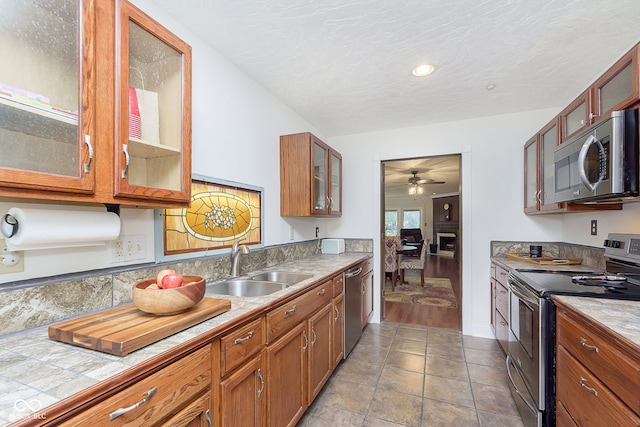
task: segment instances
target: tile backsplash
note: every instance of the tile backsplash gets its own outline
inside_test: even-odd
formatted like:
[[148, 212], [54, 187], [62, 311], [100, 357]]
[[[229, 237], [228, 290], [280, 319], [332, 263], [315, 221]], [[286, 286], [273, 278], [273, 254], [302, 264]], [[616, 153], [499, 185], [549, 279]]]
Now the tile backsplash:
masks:
[[[230, 276], [231, 264], [229, 253], [160, 264], [151, 263], [38, 279], [0, 285], [0, 318], [4, 319], [0, 327], [0, 335], [4, 335], [121, 305], [131, 302], [131, 287], [133, 283], [156, 275], [162, 268], [171, 268], [182, 274], [195, 274], [203, 276], [209, 281], [222, 280]], [[240, 258], [240, 270], [241, 274], [273, 266], [288, 261], [296, 260], [320, 253], [320, 239], [255, 249]], [[345, 246], [347, 252], [373, 252], [373, 241], [369, 239], [348, 239]]]

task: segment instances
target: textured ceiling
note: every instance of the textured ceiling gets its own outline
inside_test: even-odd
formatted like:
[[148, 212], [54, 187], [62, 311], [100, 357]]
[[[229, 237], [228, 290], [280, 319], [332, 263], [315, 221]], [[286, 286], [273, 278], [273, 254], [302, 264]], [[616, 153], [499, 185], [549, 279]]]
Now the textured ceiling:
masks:
[[[438, 195], [456, 193], [460, 191], [460, 155], [454, 155], [452, 156], [437, 156], [425, 158], [385, 161], [384, 164], [385, 196], [390, 197], [407, 197], [409, 189], [408, 180], [413, 177], [412, 171], [418, 171], [417, 176], [426, 182], [421, 185], [423, 192], [422, 197], [429, 197], [436, 194]], [[440, 183], [432, 183], [429, 181], [436, 181]]]
[[[205, 40], [226, 58], [284, 102], [327, 136], [334, 136], [471, 118], [528, 110], [565, 106], [640, 38], [640, 0], [241, 0], [150, 0]], [[409, 71], [423, 60], [435, 64], [436, 72], [425, 78], [414, 78]], [[491, 92], [484, 88], [490, 83], [497, 85]]]

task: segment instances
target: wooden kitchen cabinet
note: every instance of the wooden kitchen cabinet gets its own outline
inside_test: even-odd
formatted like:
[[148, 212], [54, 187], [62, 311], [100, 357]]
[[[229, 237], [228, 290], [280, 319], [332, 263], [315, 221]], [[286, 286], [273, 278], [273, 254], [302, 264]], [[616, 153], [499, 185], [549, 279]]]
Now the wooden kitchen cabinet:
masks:
[[491, 325], [497, 340], [506, 355], [508, 351], [509, 323], [508, 324], [509, 314], [508, 271], [492, 262], [491, 267], [491, 277], [490, 281], [491, 285]]
[[[212, 360], [211, 347], [207, 346], [188, 355], [155, 373], [135, 383], [98, 404], [94, 404], [88, 409], [61, 424], [65, 426], [122, 425], [142, 425], [155, 426], [169, 425], [168, 419], [181, 420], [177, 425], [200, 425], [197, 420], [204, 420], [210, 416], [210, 401], [212, 370]], [[188, 424], [192, 421], [196, 424]]]
[[309, 341], [309, 364], [308, 401], [309, 405], [316, 397], [333, 372], [332, 343], [332, 328], [333, 304], [328, 304], [308, 320], [309, 328], [308, 333]]
[[33, 28], [54, 28], [55, 36], [47, 33], [24, 36], [25, 32], [12, 32], [21, 36], [3, 37], [11, 57], [4, 62], [13, 65], [0, 71], [0, 82], [15, 88], [14, 92], [29, 91], [27, 97], [12, 96], [10, 91], [0, 90], [0, 135], [17, 146], [0, 160], [0, 196], [78, 202], [171, 207], [187, 206], [190, 198], [191, 164], [191, 48], [151, 18], [125, 0], [114, 1], [76, 0], [77, 17], [73, 10], [28, 6], [23, 15], [31, 22], [32, 18], [42, 23]]
[[307, 354], [309, 343], [307, 332], [307, 322], [301, 322], [283, 336], [267, 347], [267, 359], [269, 376], [267, 408], [268, 416], [268, 425], [273, 427], [280, 426], [294, 426], [303, 414], [307, 407], [307, 373], [308, 369]]
[[332, 306], [333, 310], [332, 331], [332, 349], [333, 369], [335, 369], [344, 357], [344, 334], [345, 330], [344, 307], [344, 273], [342, 273], [332, 279], [333, 287], [333, 293]]
[[342, 156], [326, 144], [309, 132], [280, 136], [280, 216], [304, 216], [339, 217], [342, 213]]
[[588, 89], [581, 94], [559, 114], [561, 126], [561, 141], [565, 141], [587, 127], [592, 123], [592, 118], [590, 106], [590, 97], [591, 91]]
[[373, 263], [372, 257], [362, 263], [362, 277], [361, 281], [362, 295], [362, 330], [367, 326], [368, 322], [373, 314], [374, 296], [374, 286]]
[[567, 413], [563, 417], [569, 417], [578, 426], [602, 425], [633, 426], [640, 426], [640, 364], [638, 351], [627, 344], [606, 328], [594, 321], [586, 318], [560, 304], [557, 308], [556, 340], [557, 344], [556, 383], [556, 394], [557, 406]]
[[222, 426], [265, 426], [266, 404], [266, 396], [265, 367], [262, 354], [259, 354], [234, 372], [226, 379], [221, 382], [220, 405], [220, 420]]

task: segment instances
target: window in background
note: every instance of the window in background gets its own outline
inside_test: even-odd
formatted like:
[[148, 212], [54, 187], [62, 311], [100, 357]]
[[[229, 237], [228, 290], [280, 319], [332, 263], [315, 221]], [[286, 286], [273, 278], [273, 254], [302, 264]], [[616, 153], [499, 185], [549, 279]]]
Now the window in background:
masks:
[[420, 214], [420, 210], [404, 210], [403, 213], [403, 228], [420, 228], [421, 221]]
[[385, 236], [399, 236], [398, 227], [398, 210], [385, 210]]

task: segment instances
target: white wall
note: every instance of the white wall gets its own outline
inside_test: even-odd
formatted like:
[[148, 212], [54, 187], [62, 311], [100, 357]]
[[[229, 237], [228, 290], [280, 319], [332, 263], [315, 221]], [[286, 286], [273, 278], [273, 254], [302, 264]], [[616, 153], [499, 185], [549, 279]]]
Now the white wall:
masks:
[[[315, 238], [315, 227], [319, 226], [323, 237], [326, 228], [322, 220], [308, 219], [284, 219], [279, 216], [279, 136], [283, 134], [310, 131], [322, 138], [323, 134], [218, 54], [218, 53], [147, 0], [134, 0], [135, 4], [192, 46], [193, 67], [193, 174], [264, 187], [264, 245], [272, 245], [290, 242], [289, 234], [290, 226], [294, 228], [294, 242]], [[0, 275], [0, 284], [14, 281], [143, 262], [153, 262], [153, 211], [149, 209], [123, 209], [121, 217], [122, 227], [121, 235], [145, 235], [147, 251], [145, 260], [113, 264], [110, 245], [50, 251], [29, 251], [24, 256], [24, 272]], [[0, 215], [4, 215], [11, 206], [21, 206], [20, 201], [0, 202]]]
[[[461, 186], [461, 198], [463, 245], [462, 249], [463, 309], [463, 333], [481, 336], [491, 336], [490, 325], [489, 261], [491, 240], [541, 240], [556, 241], [562, 238], [563, 219], [558, 216], [531, 217], [523, 214], [523, 144], [556, 114], [559, 108], [418, 127], [330, 138], [326, 141], [343, 155], [344, 204], [342, 221], [331, 223], [330, 234], [374, 238], [374, 248], [380, 248], [381, 223], [380, 162], [384, 160], [462, 153]], [[380, 314], [379, 300], [381, 285], [376, 288], [376, 315]], [[380, 258], [375, 256], [376, 271], [381, 271]]]

